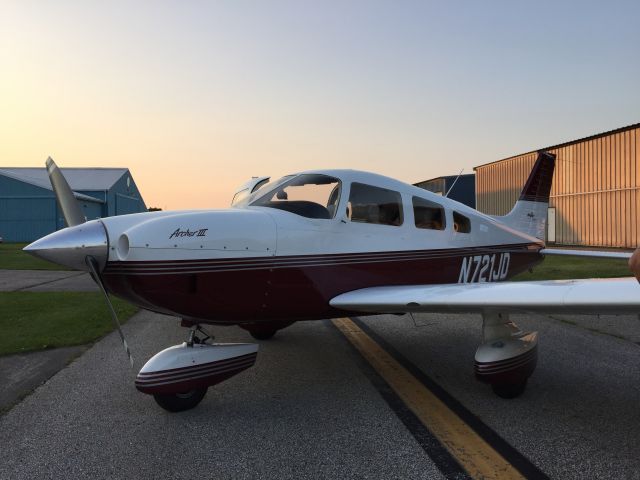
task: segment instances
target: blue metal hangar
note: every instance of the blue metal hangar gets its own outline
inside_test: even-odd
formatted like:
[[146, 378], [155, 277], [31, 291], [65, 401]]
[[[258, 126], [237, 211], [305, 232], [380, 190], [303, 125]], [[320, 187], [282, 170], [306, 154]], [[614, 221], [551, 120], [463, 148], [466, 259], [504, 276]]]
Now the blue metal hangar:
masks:
[[475, 174], [460, 174], [462, 175], [443, 176], [420, 182], [413, 184], [416, 186], [431, 191], [440, 195], [446, 195], [450, 198], [469, 206], [474, 209], [476, 205], [475, 182]]
[[[0, 168], [0, 236], [7, 242], [30, 242], [59, 229], [65, 227], [64, 219], [57, 203], [45, 168]], [[124, 168], [62, 168], [61, 170], [88, 220], [104, 217], [147, 211], [146, 205], [128, 169]]]

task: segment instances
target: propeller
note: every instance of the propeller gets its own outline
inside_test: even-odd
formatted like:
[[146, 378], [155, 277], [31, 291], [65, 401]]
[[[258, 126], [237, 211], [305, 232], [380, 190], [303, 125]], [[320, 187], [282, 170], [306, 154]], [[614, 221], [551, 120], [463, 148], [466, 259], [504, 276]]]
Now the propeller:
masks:
[[[46, 160], [46, 167], [56, 198], [61, 209], [66, 223], [68, 227], [73, 227], [86, 222], [86, 218], [83, 214], [74, 194], [64, 176], [51, 157]], [[97, 259], [91, 255], [87, 255], [84, 259], [93, 279], [98, 285], [103, 294], [110, 312], [114, 324], [118, 332], [129, 360], [132, 367], [134, 366], [134, 361], [127, 343], [118, 318], [107, 291], [100, 275], [100, 265]]]
[[123, 346], [128, 357], [132, 368], [134, 367], [134, 360], [127, 343], [118, 318], [107, 291], [99, 274], [99, 265], [96, 259], [92, 255], [88, 255], [84, 258], [86, 263], [89, 268], [93, 278], [100, 288], [104, 296], [111, 314], [114, 323], [121, 339]]
[[68, 227], [74, 226], [84, 223], [86, 219], [72, 191], [62, 173], [50, 156], [46, 161], [46, 167], [56, 198], [61, 209], [66, 223]]

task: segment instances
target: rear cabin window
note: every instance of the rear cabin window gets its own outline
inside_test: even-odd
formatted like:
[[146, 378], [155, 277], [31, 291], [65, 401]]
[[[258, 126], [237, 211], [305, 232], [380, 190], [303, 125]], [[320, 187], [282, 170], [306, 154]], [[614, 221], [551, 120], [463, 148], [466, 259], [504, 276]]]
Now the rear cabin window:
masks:
[[347, 215], [352, 222], [369, 223], [396, 226], [402, 225], [403, 221], [402, 201], [400, 193], [395, 191], [359, 183], [352, 183], [347, 210]]
[[412, 197], [413, 210], [414, 212], [415, 226], [420, 229], [444, 230], [446, 225], [444, 210], [442, 206], [434, 202], [418, 197]]
[[454, 211], [453, 214], [453, 223], [454, 221], [453, 227], [455, 232], [460, 233], [470, 233], [471, 229], [471, 224], [469, 218], [459, 213]]

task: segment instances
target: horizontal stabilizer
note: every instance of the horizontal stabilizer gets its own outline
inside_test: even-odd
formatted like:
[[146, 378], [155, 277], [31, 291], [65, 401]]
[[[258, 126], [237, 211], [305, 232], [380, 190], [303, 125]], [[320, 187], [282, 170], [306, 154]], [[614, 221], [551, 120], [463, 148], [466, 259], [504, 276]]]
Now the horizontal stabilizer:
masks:
[[624, 252], [602, 251], [588, 250], [566, 249], [562, 249], [544, 248], [539, 253], [546, 255], [571, 256], [577, 256], [593, 258], [627, 259], [631, 258], [633, 252]]

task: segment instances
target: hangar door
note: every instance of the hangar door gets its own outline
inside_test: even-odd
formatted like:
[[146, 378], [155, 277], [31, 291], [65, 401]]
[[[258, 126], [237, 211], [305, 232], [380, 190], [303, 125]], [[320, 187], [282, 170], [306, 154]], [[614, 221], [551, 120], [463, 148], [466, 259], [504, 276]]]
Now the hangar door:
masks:
[[0, 235], [6, 242], [29, 242], [46, 235], [56, 230], [56, 205], [54, 197], [35, 197], [0, 197]]
[[548, 207], [547, 231], [547, 242], [554, 243], [556, 242], [556, 207]]
[[115, 214], [120, 215], [134, 213], [138, 213], [144, 210], [143, 209], [140, 199], [120, 194], [116, 194], [116, 210]]

